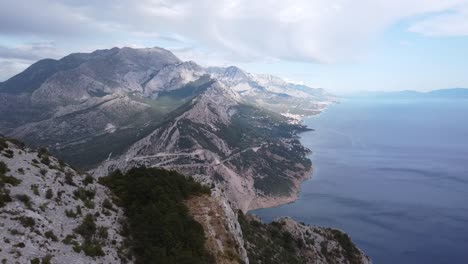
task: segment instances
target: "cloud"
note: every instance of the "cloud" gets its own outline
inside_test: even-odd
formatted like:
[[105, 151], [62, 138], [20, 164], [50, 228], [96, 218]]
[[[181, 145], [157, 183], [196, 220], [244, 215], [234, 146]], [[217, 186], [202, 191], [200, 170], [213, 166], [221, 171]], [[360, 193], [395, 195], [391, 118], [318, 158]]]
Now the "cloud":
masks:
[[33, 42], [31, 43], [23, 44], [13, 47], [9, 47], [0, 45], [0, 59], [14, 59], [34, 61], [44, 58], [56, 58], [60, 55], [56, 48], [54, 42]]
[[184, 51], [185, 56], [197, 58], [201, 55], [208, 55], [209, 60], [242, 61], [269, 61], [282, 60], [330, 63], [355, 59], [366, 53], [369, 44], [389, 27], [402, 20], [423, 15], [445, 12], [454, 12], [449, 14], [430, 16], [425, 20], [416, 22], [410, 27], [410, 31], [430, 35], [448, 35], [464, 33], [467, 29], [467, 14], [459, 9], [467, 5], [467, 0], [309, 0], [265, 0], [261, 1], [243, 0], [170, 0], [143, 0], [137, 1], [117, 0], [86, 1], [82, 0], [17, 0], [0, 2], [0, 34], [6, 36], [29, 36], [52, 38], [64, 46], [67, 41], [90, 46], [103, 45], [114, 46], [116, 42], [153, 43], [158, 42], [169, 42], [176, 43], [178, 47], [191, 47], [191, 51]]
[[410, 31], [422, 34], [426, 36], [468, 36], [468, 5], [463, 8], [458, 10], [430, 17], [416, 23], [409, 28]]
[[28, 67], [31, 63], [30, 61], [26, 61], [17, 59], [4, 59], [0, 58], [0, 80], [5, 80], [14, 75], [22, 71]]

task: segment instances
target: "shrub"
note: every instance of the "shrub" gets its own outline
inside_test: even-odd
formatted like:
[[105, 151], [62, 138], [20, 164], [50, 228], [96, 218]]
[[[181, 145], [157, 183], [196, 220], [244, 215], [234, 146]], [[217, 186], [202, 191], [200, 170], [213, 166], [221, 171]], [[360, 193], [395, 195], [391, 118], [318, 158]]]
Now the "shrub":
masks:
[[0, 188], [0, 207], [2, 207], [6, 205], [6, 203], [11, 202], [12, 200], [9, 194], [10, 194], [9, 190], [2, 188]]
[[81, 247], [81, 248], [85, 254], [85, 255], [93, 257], [98, 256], [104, 256], [104, 251], [103, 253], [102, 247], [98, 241], [92, 240], [94, 241], [85, 241]]
[[97, 236], [102, 239], [107, 239], [108, 237], [108, 229], [106, 227], [100, 226], [102, 227], [98, 227], [97, 232]]
[[14, 156], [14, 152], [12, 150], [8, 149], [6, 149], [4, 155], [5, 157], [9, 158], [13, 158]]
[[44, 176], [45, 176], [48, 171], [47, 169], [40, 169], [40, 174]]
[[39, 258], [35, 258], [31, 260], [30, 263], [33, 264], [40, 264], [40, 259]]
[[40, 264], [51, 264], [51, 259], [52, 261], [53, 256], [49, 254], [48, 254], [42, 258], [42, 263]]
[[70, 210], [66, 209], [65, 211], [65, 215], [70, 218], [76, 218], [77, 216], [77, 214], [72, 210]]
[[52, 189], [48, 189], [46, 192], [46, 196], [44, 196], [48, 199], [54, 198], [53, 197], [53, 193]]
[[41, 148], [38, 150], [38, 154], [37, 154], [39, 158], [43, 157], [44, 156], [48, 156], [49, 154], [48, 150], [45, 148]]
[[50, 159], [48, 155], [43, 155], [41, 158], [41, 163], [43, 163], [45, 165], [49, 166], [50, 164]]
[[66, 173], [65, 176], [65, 183], [72, 186], [76, 186], [76, 185], [73, 180], [73, 175], [70, 173]]
[[25, 227], [34, 227], [35, 223], [35, 219], [30, 217], [22, 216], [17, 219], [20, 221], [21, 225], [23, 225]]
[[96, 232], [97, 227], [94, 221], [94, 217], [90, 214], [89, 214], [85, 216], [82, 223], [74, 230], [76, 233], [81, 235], [86, 240], [91, 240], [91, 239], [94, 235]]
[[16, 178], [12, 176], [8, 176], [1, 174], [0, 175], [0, 187], [1, 187], [5, 184], [10, 184], [14, 186], [16, 186], [20, 184], [21, 182], [21, 180]]
[[0, 174], [4, 174], [9, 171], [8, 166], [2, 161], [0, 161]]
[[31, 209], [31, 199], [28, 195], [24, 194], [18, 194], [15, 196], [19, 201], [23, 202], [24, 205], [29, 209]]
[[83, 203], [86, 208], [90, 209], [94, 209], [95, 207], [95, 203], [93, 201], [89, 200], [85, 200]]
[[48, 231], [44, 233], [45, 237], [55, 242], [59, 241], [58, 240], [57, 236], [55, 235], [53, 231]]
[[204, 244], [206, 240], [202, 226], [190, 216], [184, 201], [192, 195], [209, 194], [209, 189], [186, 177], [176, 172], [153, 168], [142, 168], [133, 168], [125, 174], [117, 171], [106, 177], [101, 178], [99, 182], [110, 188], [119, 199], [119, 203], [124, 209], [128, 220], [128, 229], [124, 222], [122, 234], [129, 233], [128, 239], [135, 256], [135, 263], [153, 263], [156, 258], [159, 263], [212, 263], [213, 259], [206, 250]]
[[41, 195], [39, 193], [38, 185], [36, 184], [32, 184], [31, 187], [30, 187], [33, 192], [33, 194], [35, 194], [37, 196]]
[[83, 201], [90, 200], [94, 199], [95, 193], [96, 193], [95, 190], [87, 189], [86, 189], [82, 187], [79, 188], [73, 192], [75, 199], [79, 199]]
[[113, 210], [113, 205], [111, 201], [106, 198], [106, 200], [105, 198], [102, 204], [103, 208], [110, 210]]
[[94, 178], [92, 176], [88, 175], [86, 175], [83, 181], [83, 183], [85, 186], [89, 184], [92, 184], [94, 182]]
[[8, 145], [5, 138], [0, 138], [0, 151], [4, 151], [3, 150], [8, 148]]
[[72, 234], [70, 234], [66, 236], [65, 239], [62, 240], [63, 243], [67, 245], [68, 245], [72, 244], [75, 239], [77, 238], [76, 235]]
[[25, 243], [21, 242], [18, 243], [12, 246], [16, 247], [23, 248], [25, 247]]

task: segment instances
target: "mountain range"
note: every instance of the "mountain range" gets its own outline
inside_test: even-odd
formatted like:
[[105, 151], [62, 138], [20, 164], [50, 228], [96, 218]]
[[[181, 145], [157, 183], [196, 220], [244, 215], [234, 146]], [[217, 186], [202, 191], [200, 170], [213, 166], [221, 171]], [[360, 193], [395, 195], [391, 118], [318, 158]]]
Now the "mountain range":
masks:
[[[204, 68], [191, 61], [183, 62], [169, 51], [159, 48], [136, 49], [128, 48], [113, 48], [89, 53], [75, 53], [58, 60], [45, 59], [35, 63], [21, 73], [0, 84], [0, 133], [8, 137], [20, 139], [33, 147], [47, 148], [52, 154], [72, 165], [88, 172], [90, 177], [98, 179], [117, 171], [127, 172], [139, 167], [158, 167], [189, 175], [206, 186], [212, 186], [211, 200], [198, 202], [219, 208], [218, 215], [223, 216], [223, 232], [229, 234], [236, 248], [234, 260], [227, 261], [224, 253], [218, 263], [248, 263], [256, 245], [245, 241], [238, 215], [256, 208], [274, 206], [297, 199], [301, 183], [310, 176], [312, 165], [308, 157], [311, 152], [298, 141], [298, 134], [309, 129], [297, 122], [301, 117], [317, 114], [335, 101], [335, 97], [324, 90], [291, 83], [274, 76], [248, 73], [234, 66], [225, 68], [215, 67]], [[334, 256], [340, 263], [369, 262], [366, 256], [352, 245], [354, 260], [342, 256], [341, 248]], [[214, 233], [212, 223], [202, 214], [197, 217], [204, 229]], [[312, 259], [327, 261], [329, 256], [318, 250]], [[213, 247], [221, 251], [218, 246], [228, 242], [216, 237]], [[330, 249], [336, 248], [337, 242], [331, 242]], [[288, 227], [297, 225], [288, 220]], [[256, 223], [247, 219], [243, 224]], [[330, 242], [335, 236], [330, 232]]]
[[426, 92], [421, 92], [412, 90], [408, 90], [391, 92], [365, 92], [353, 94], [352, 97], [359, 97], [379, 99], [415, 99], [425, 100], [432, 99], [464, 99], [468, 98], [468, 88], [448, 88], [446, 89], [442, 89], [434, 90]]

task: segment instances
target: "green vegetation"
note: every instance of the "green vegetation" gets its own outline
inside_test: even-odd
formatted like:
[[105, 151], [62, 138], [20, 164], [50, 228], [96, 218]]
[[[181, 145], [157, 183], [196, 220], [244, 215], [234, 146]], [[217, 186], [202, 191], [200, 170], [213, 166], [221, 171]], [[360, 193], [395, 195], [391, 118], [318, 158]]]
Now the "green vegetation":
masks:
[[81, 213], [81, 207], [77, 205], [76, 207], [76, 211], [66, 209], [65, 211], [65, 215], [70, 218], [75, 218], [80, 215], [81, 215], [82, 211]]
[[0, 136], [0, 151], [4, 151], [3, 150], [8, 148], [8, 146], [7, 142], [5, 138], [1, 138]]
[[117, 171], [106, 177], [100, 178], [100, 183], [110, 188], [116, 196], [116, 203], [124, 208], [128, 221], [128, 230], [123, 230], [122, 234], [128, 233], [129, 244], [137, 264], [148, 263], [210, 263], [214, 262], [204, 248], [205, 238], [202, 226], [190, 216], [184, 202], [191, 195], [210, 194], [210, 189], [176, 172], [161, 169], [140, 167], [132, 169], [125, 174]]
[[34, 195], [38, 196], [40, 195], [38, 185], [36, 184], [32, 184], [30, 187], [33, 192]]
[[71, 186], [76, 186], [76, 185], [73, 180], [73, 174], [69, 172], [68, 172], [66, 173], [65, 174], [65, 183]]
[[342, 253], [349, 262], [351, 264], [357, 264], [361, 263], [360, 255], [359, 251], [355, 245], [351, 240], [349, 236], [345, 233], [335, 229], [328, 228], [327, 230], [332, 234], [331, 240], [332, 239], [333, 239], [337, 241], [343, 249]]
[[30, 228], [34, 227], [35, 223], [35, 219], [30, 217], [21, 216], [17, 218], [21, 224], [22, 225], [25, 227], [32, 227]]
[[46, 197], [45, 195], [46, 199], [50, 199], [53, 198], [53, 193], [52, 189], [48, 189], [46, 192]]
[[48, 254], [42, 258], [42, 260], [41, 264], [51, 264], [51, 259], [52, 261], [53, 256], [49, 254]]
[[14, 156], [14, 152], [12, 150], [8, 149], [7, 149], [5, 150], [4, 151], [4, 156], [8, 158], [13, 158]]
[[94, 178], [90, 175], [87, 174], [84, 179], [83, 182], [83, 183], [85, 186], [89, 184], [92, 184], [94, 182]]
[[82, 200], [85, 207], [92, 209], [96, 206], [95, 205], [93, 201], [96, 191], [93, 189], [86, 189], [82, 187], [79, 188], [73, 192], [74, 196], [75, 199], [79, 199]]
[[104, 200], [102, 204], [103, 208], [110, 210], [113, 210], [113, 206], [112, 202], [108, 199], [107, 198], [105, 199]]
[[16, 197], [19, 201], [23, 202], [24, 205], [29, 209], [33, 208], [32, 207], [32, 204], [31, 199], [28, 195], [24, 194], [17, 194]]
[[93, 257], [98, 256], [102, 256], [104, 255], [99, 234], [95, 234], [98, 229], [95, 223], [94, 216], [89, 214], [84, 217], [83, 221], [75, 230], [76, 233], [81, 235], [85, 239], [81, 246], [76, 245], [74, 249], [76, 250], [78, 249], [82, 250], [87, 256], [91, 256]]
[[8, 166], [3, 162], [0, 161], [0, 207], [2, 207], [6, 205], [6, 203], [13, 201], [12, 200], [10, 196], [10, 190], [6, 188], [6, 184], [10, 184], [11, 185], [16, 186], [22, 182], [18, 179], [12, 176], [7, 176], [5, 175], [9, 170]]
[[248, 216], [245, 216], [240, 210], [238, 219], [243, 233], [244, 238], [248, 243], [247, 250], [249, 262], [253, 264], [262, 263], [280, 264], [285, 263], [306, 263], [306, 261], [298, 252], [303, 245], [301, 241], [295, 241], [290, 233], [283, 231], [280, 224], [275, 222], [268, 224], [262, 223]]
[[44, 233], [45, 237], [55, 242], [59, 241], [58, 240], [57, 236], [55, 235], [53, 231], [48, 231]]
[[73, 192], [74, 196], [75, 199], [79, 199], [83, 201], [90, 200], [94, 199], [95, 193], [96, 193], [95, 190], [90, 189], [86, 189], [82, 187], [79, 188]]

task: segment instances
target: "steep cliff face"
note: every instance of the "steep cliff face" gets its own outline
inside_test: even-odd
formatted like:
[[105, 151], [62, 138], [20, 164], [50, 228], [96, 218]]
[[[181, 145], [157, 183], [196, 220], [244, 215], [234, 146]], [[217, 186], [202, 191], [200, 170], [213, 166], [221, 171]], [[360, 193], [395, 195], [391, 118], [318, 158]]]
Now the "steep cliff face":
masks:
[[103, 176], [116, 169], [126, 170], [141, 165], [174, 169], [188, 175], [196, 175], [201, 178], [206, 178], [224, 190], [235, 208], [239, 208], [244, 211], [261, 207], [270, 206], [293, 200], [296, 196], [301, 182], [310, 175], [311, 164], [307, 157], [309, 151], [300, 145], [296, 133], [306, 129], [302, 126], [289, 124], [287, 119], [279, 115], [240, 103], [239, 96], [218, 82], [214, 82], [204, 92], [178, 110], [179, 114], [164, 123], [149, 135], [132, 145], [125, 154], [105, 162], [92, 173], [98, 176]]
[[262, 263], [305, 263], [324, 264], [329, 263], [352, 264], [366, 264], [371, 263], [369, 257], [356, 247], [347, 234], [337, 229], [326, 228], [310, 226], [299, 223], [287, 217], [276, 220], [269, 224], [264, 224], [254, 216], [239, 214], [239, 220], [243, 233], [249, 260], [251, 264]]
[[0, 237], [1, 259], [7, 263], [39, 263], [40, 259], [44, 263], [117, 263], [124, 259], [125, 250], [124, 239], [120, 234], [121, 230], [120, 220], [123, 216], [122, 211], [111, 202], [109, 191], [104, 187], [94, 182], [93, 178], [77, 172], [67, 165], [50, 156], [44, 151], [34, 151], [17, 142], [13, 143], [0, 137]]

